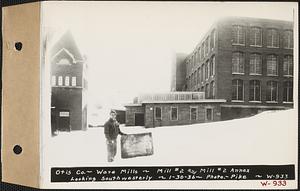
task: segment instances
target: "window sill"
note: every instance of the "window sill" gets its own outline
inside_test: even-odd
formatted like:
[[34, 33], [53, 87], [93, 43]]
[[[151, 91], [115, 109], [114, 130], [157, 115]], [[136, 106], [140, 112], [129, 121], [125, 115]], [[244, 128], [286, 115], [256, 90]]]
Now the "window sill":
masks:
[[240, 103], [244, 102], [244, 100], [231, 100], [231, 102], [235, 102]]
[[284, 49], [291, 50], [293, 50], [293, 48], [284, 47]]
[[248, 75], [255, 76], [262, 76], [262, 74], [251, 73]]
[[266, 101], [266, 103], [278, 103], [278, 101]]
[[279, 47], [267, 46], [267, 48], [279, 48]]
[[287, 102], [283, 101], [283, 104], [293, 104], [293, 102]]
[[260, 101], [249, 101], [249, 103], [263, 103]]
[[233, 73], [231, 74], [238, 75], [244, 75], [244, 73]]
[[267, 76], [272, 77], [278, 77], [278, 75], [272, 74], [267, 74]]
[[284, 75], [284, 77], [293, 77], [293, 75]]
[[242, 44], [232, 43], [232, 45], [237, 46], [235, 45], [240, 46], [245, 46], [245, 44]]
[[257, 47], [261, 48], [263, 46], [261, 45], [250, 45], [250, 47]]

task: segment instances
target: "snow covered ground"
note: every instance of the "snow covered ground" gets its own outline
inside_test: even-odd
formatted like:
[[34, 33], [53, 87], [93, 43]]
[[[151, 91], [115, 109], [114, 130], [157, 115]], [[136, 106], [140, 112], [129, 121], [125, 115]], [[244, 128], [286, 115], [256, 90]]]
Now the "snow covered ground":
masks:
[[116, 158], [113, 163], [108, 163], [106, 160], [107, 153], [103, 128], [90, 128], [86, 131], [76, 131], [68, 133], [59, 133], [59, 135], [50, 139], [49, 143], [44, 146], [44, 165], [48, 167], [73, 166], [77, 167], [82, 166], [131, 166], [170, 165], [219, 165], [240, 164], [244, 165], [251, 164], [297, 164], [297, 113], [295, 109], [282, 111], [272, 111], [264, 112], [253, 117], [233, 120], [189, 125], [183, 126], [173, 126], [145, 129], [142, 127], [121, 127], [123, 132], [129, 133], [152, 132], [154, 148], [154, 154], [151, 156], [139, 157], [127, 159], [121, 159], [120, 154], [120, 142], [118, 139], [118, 150]]

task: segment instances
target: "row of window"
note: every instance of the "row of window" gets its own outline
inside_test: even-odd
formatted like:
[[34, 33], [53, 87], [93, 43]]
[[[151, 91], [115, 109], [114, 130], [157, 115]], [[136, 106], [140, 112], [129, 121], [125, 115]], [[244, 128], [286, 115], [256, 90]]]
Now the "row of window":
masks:
[[[243, 52], [233, 52], [232, 57], [232, 73], [235, 74], [244, 74], [245, 64], [245, 56]], [[262, 75], [262, 55], [257, 53], [253, 53], [251, 54], [250, 55], [250, 59], [249, 63], [250, 67], [250, 75]], [[274, 54], [266, 55], [267, 75], [273, 75], [277, 76], [278, 74], [278, 56]], [[286, 76], [293, 76], [293, 56], [291, 55], [285, 55], [283, 61], [283, 75]]]
[[[198, 63], [210, 53], [210, 51], [214, 49], [215, 45], [216, 34], [215, 30], [213, 30], [210, 35], [208, 35], [204, 41], [202, 43], [194, 52], [192, 56], [188, 59], [186, 64], [189, 66], [189, 65], [193, 68], [195, 67], [196, 63]], [[232, 35], [232, 44], [235, 45], [241, 45], [245, 46], [245, 37], [246, 39], [245, 27], [240, 25], [235, 25], [233, 26]], [[262, 28], [258, 27], [251, 27], [249, 32], [250, 38], [250, 46], [260, 47], [264, 46], [262, 44], [263, 41]], [[279, 41], [280, 43], [279, 33], [277, 29], [271, 28], [267, 29], [266, 44], [267, 47], [272, 48], [279, 48]], [[283, 48], [288, 49], [292, 49], [293, 47], [293, 31], [291, 30], [285, 30], [283, 33]]]
[[51, 82], [52, 86], [72, 86], [76, 86], [76, 77], [72, 76], [74, 77], [71, 77], [71, 85], [70, 84], [70, 78], [69, 76], [65, 76], [63, 80], [63, 76], [52, 76]]
[[[171, 107], [170, 116], [171, 121], [175, 121], [178, 120], [178, 107]], [[197, 120], [198, 118], [198, 107], [190, 107], [190, 120]], [[155, 107], [155, 120], [159, 121], [162, 120], [162, 107]], [[205, 120], [208, 121], [212, 121], [213, 119], [213, 109], [211, 108], [206, 108], [206, 116]]]
[[192, 65], [192, 67], [195, 67], [195, 64], [198, 63], [204, 58], [208, 55], [209, 55], [210, 51], [214, 49], [215, 45], [216, 34], [215, 30], [213, 30], [210, 35], [209, 34], [206, 38], [196, 50], [187, 62], [186, 64], [188, 65]]
[[[232, 81], [232, 100], [235, 101], [243, 101], [244, 99], [244, 84], [243, 80], [239, 79], [236, 79]], [[249, 83], [249, 101], [261, 101], [261, 81], [257, 80], [250, 80]], [[267, 81], [266, 86], [267, 84], [266, 95], [266, 101], [273, 102], [278, 102], [278, 82], [276, 81]], [[284, 82], [283, 83], [283, 90], [282, 88], [283, 94], [283, 102], [293, 102], [293, 83], [290, 81], [286, 81]]]
[[191, 89], [201, 82], [205, 82], [204, 81], [209, 79], [209, 77], [213, 77], [215, 74], [215, 56], [212, 56], [210, 60], [203, 64], [188, 77], [187, 82], [187, 88], [190, 89]]
[[[235, 45], [241, 45], [245, 46], [245, 39], [246, 37], [245, 26], [239, 25], [233, 25], [232, 32], [232, 44]], [[279, 48], [280, 36], [278, 31], [279, 30], [274, 28], [270, 28], [266, 30], [266, 47], [275, 48]], [[263, 33], [262, 28], [253, 26], [255, 27], [250, 27], [249, 35], [250, 39], [250, 46], [262, 47], [263, 37]], [[282, 38], [283, 38], [283, 48], [290, 49], [294, 48], [293, 47], [293, 31], [291, 30], [284, 30]]]

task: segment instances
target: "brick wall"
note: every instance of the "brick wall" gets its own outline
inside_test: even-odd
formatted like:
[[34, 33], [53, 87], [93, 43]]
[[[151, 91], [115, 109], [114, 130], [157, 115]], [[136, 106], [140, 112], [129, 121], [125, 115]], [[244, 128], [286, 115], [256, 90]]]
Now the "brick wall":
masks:
[[[266, 105], [275, 105], [270, 103], [266, 103], [266, 97], [267, 81], [273, 80], [278, 82], [278, 104], [286, 106], [292, 106], [292, 104], [283, 104], [283, 83], [286, 81], [293, 81], [293, 78], [283, 77], [283, 59], [285, 55], [293, 55], [293, 50], [283, 48], [283, 31], [286, 29], [292, 29], [291, 23], [285, 22], [266, 20], [251, 20], [243, 18], [245, 19], [231, 20], [224, 20], [218, 24], [218, 39], [217, 37], [218, 44], [218, 48], [216, 56], [216, 72], [217, 76], [216, 85], [216, 98], [228, 100], [230, 103], [232, 90], [231, 89], [233, 79], [242, 79], [244, 83], [244, 104], [249, 105], [256, 105], [258, 104], [249, 102], [249, 81], [255, 79], [261, 81], [261, 104]], [[232, 52], [239, 51], [244, 53], [245, 58], [244, 75], [232, 74]], [[250, 69], [249, 63], [250, 63], [250, 53], [259, 53], [262, 57], [262, 76], [257, 76], [249, 75]], [[245, 32], [246, 36], [245, 41], [245, 46], [232, 45], [232, 25], [234, 24], [245, 26]], [[274, 28], [278, 29], [280, 38], [279, 44], [279, 48], [266, 48], [266, 42], [267, 28]], [[267, 71], [266, 58], [268, 54], [274, 54], [278, 56], [278, 76], [271, 77], [266, 75]], [[250, 26], [257, 26], [262, 28], [262, 47], [250, 47]]]
[[[220, 115], [220, 104], [216, 103], [188, 103], [170, 104], [165, 103], [163, 104], [145, 104], [145, 127], [153, 127], [153, 121], [155, 127], [164, 126], [180, 125], [184, 125], [197, 123], [210, 122], [205, 119], [206, 112], [206, 108], [213, 108], [213, 121], [217, 121], [221, 120]], [[153, 108], [157, 107], [161, 107], [162, 111], [162, 119], [160, 120], [153, 120], [154, 113], [153, 110], [150, 110], [151, 106]], [[191, 120], [190, 117], [190, 108], [192, 107], [197, 107], [198, 111], [197, 118], [197, 120]], [[177, 107], [178, 109], [178, 120], [171, 120], [171, 107]]]
[[145, 108], [142, 106], [124, 106], [126, 107], [125, 122], [126, 126], [134, 126], [135, 124], [135, 113], [144, 113]]

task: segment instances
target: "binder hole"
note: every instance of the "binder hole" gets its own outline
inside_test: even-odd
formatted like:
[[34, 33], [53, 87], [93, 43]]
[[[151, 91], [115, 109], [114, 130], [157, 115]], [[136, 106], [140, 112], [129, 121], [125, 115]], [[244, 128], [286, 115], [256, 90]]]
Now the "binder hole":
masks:
[[16, 42], [15, 44], [15, 48], [17, 51], [21, 51], [22, 47], [22, 43], [20, 42]]
[[22, 150], [22, 147], [18, 145], [15, 145], [13, 149], [14, 153], [18, 155], [21, 154]]

